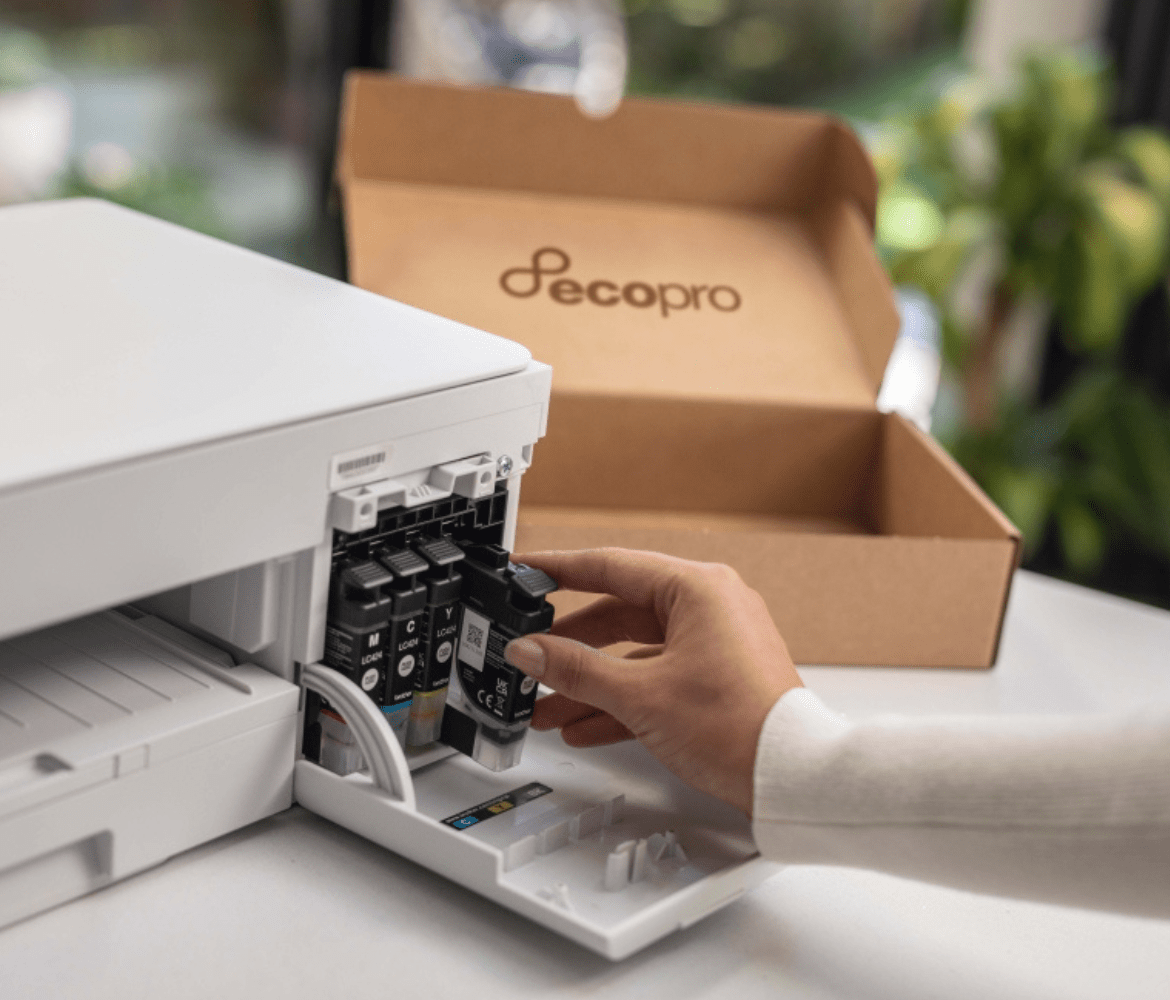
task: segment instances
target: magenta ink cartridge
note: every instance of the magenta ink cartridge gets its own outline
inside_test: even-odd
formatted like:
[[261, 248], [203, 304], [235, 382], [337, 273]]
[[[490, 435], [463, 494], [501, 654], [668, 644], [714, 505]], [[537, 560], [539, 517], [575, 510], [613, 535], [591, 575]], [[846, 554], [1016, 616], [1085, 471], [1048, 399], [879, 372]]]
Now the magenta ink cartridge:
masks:
[[536, 681], [507, 664], [502, 653], [509, 640], [550, 629], [555, 611], [545, 596], [558, 588], [554, 580], [538, 569], [510, 563], [507, 550], [493, 544], [468, 547], [462, 569], [464, 578], [462, 614], [455, 666], [443, 718], [441, 740], [496, 772], [518, 765], [536, 699]]
[[460, 600], [464, 577], [455, 568], [465, 557], [463, 551], [448, 538], [432, 538], [415, 543], [415, 551], [427, 561], [429, 567], [423, 579], [427, 590], [427, 605], [424, 634], [424, 650], [420, 666], [416, 671], [407, 740], [407, 744], [413, 746], [426, 745], [439, 739], [460, 624]]
[[390, 603], [386, 636], [386, 655], [385, 680], [381, 704], [387, 719], [400, 742], [405, 745], [416, 671], [423, 651], [422, 639], [428, 589], [417, 578], [428, 569], [427, 561], [408, 549], [385, 549], [377, 553], [379, 564], [393, 573], [393, 579], [382, 587]]
[[327, 622], [324, 663], [345, 675], [365, 691], [376, 703], [381, 704], [385, 679], [385, 653], [392, 602], [382, 591], [382, 587], [393, 580], [392, 574], [370, 560], [350, 564], [335, 575], [331, 591]]

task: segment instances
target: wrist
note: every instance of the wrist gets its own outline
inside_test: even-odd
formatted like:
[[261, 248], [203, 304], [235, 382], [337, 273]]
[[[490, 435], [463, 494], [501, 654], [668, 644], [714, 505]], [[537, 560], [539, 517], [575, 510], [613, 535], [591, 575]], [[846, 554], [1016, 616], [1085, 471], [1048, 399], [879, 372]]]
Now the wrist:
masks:
[[[750, 715], [743, 728], [744, 748], [736, 769], [735, 787], [737, 791], [736, 800], [730, 802], [745, 813], [749, 818], [753, 817], [755, 806], [755, 778], [761, 743], [767, 722], [775, 706], [793, 688], [781, 689], [763, 695], [757, 702], [757, 710]], [[801, 686], [798, 679], [797, 686]]]
[[803, 686], [787, 690], [770, 710], [760, 730], [753, 772], [753, 796], [751, 817], [755, 823], [786, 813], [785, 806], [790, 805], [792, 776], [806, 766], [806, 758], [835, 743], [839, 737], [850, 729], [850, 723], [844, 716], [831, 710], [811, 691]]

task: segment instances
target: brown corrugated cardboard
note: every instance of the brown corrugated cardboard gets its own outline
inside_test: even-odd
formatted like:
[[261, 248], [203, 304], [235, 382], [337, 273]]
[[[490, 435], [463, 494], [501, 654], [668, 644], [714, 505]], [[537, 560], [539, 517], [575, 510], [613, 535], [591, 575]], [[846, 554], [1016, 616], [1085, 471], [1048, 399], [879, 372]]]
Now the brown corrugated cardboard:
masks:
[[352, 281], [364, 287], [520, 341], [555, 369], [549, 434], [525, 480], [519, 543], [525, 549], [623, 544], [730, 563], [764, 594], [798, 662], [982, 666], [991, 664], [1019, 538], [1014, 529], [942, 451], [904, 419], [877, 413], [873, 402], [898, 326], [889, 286], [870, 245], [876, 186], [867, 158], [850, 131], [820, 115], [632, 100], [603, 122], [583, 118], [569, 99], [500, 90], [469, 90], [356, 73], [347, 82], [339, 176], [344, 192]]

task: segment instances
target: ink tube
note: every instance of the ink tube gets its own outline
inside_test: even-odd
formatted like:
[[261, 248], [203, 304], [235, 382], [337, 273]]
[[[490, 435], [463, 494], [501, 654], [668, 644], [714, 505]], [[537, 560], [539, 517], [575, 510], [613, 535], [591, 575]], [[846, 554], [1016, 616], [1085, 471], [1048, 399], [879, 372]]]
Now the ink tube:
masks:
[[495, 772], [518, 765], [537, 694], [537, 682], [506, 663], [502, 653], [509, 640], [550, 629], [555, 610], [544, 597], [558, 588], [555, 582], [540, 570], [510, 563], [507, 551], [497, 545], [468, 547], [462, 569], [464, 583], [459, 640], [440, 739]]
[[414, 689], [406, 744], [413, 746], [426, 745], [439, 739], [460, 624], [460, 599], [464, 577], [454, 567], [465, 559], [463, 551], [448, 538], [425, 539], [415, 545], [415, 551], [427, 561], [428, 568], [423, 581], [427, 589], [427, 605], [424, 633], [424, 651], [419, 669], [415, 672]]
[[381, 702], [382, 710], [400, 743], [405, 744], [416, 673], [423, 650], [422, 645], [427, 589], [417, 578], [428, 569], [427, 561], [408, 549], [382, 550], [377, 556], [379, 563], [393, 573], [393, 581], [383, 586], [383, 593], [389, 598], [391, 606], [387, 624], [385, 681]]
[[393, 575], [372, 561], [350, 563], [336, 572], [332, 583], [327, 621], [324, 662], [349, 678], [380, 705], [385, 681], [385, 655], [388, 625], [391, 613], [391, 600], [382, 593], [381, 588], [393, 580]]

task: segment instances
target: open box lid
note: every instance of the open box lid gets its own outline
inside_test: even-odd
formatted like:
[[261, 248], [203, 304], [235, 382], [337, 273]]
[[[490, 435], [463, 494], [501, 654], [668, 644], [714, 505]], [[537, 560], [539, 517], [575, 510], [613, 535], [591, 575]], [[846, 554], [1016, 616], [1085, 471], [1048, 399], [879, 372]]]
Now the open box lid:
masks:
[[554, 368], [557, 392], [872, 408], [899, 325], [889, 286], [871, 245], [877, 180], [856, 136], [832, 118], [815, 114], [631, 99], [607, 120], [588, 119], [565, 97], [497, 89], [469, 89], [357, 72], [347, 78], [338, 174], [344, 191], [351, 278], [354, 284], [519, 341]]

